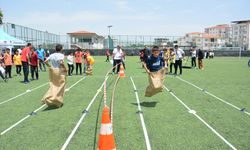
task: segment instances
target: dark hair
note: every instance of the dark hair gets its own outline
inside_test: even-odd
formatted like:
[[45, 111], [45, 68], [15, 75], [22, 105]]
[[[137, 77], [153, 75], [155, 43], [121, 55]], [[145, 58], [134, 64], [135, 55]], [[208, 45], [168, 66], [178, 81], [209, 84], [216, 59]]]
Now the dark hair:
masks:
[[159, 47], [157, 46], [153, 46], [152, 51], [158, 51], [159, 49]]
[[56, 52], [60, 52], [62, 49], [63, 48], [61, 44], [57, 44], [56, 47]]
[[27, 46], [31, 46], [32, 44], [31, 43], [27, 43]]
[[31, 50], [35, 50], [35, 47], [32, 46], [30, 49]]
[[174, 47], [176, 48], [180, 46], [176, 45]]
[[174, 49], [172, 48], [170, 48], [170, 51], [174, 51]]
[[10, 48], [6, 48], [6, 51], [10, 51]]
[[77, 48], [77, 51], [81, 51], [81, 48]]

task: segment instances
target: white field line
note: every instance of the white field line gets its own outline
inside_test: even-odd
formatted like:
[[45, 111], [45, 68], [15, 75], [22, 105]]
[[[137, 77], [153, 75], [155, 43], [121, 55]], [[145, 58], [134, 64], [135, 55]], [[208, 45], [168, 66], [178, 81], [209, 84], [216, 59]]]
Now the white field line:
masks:
[[103, 89], [104, 84], [109, 77], [106, 77], [105, 80], [97, 91], [95, 95], [92, 99], [91, 101], [83, 113], [81, 117], [74, 128], [69, 136], [62, 147], [61, 150], [65, 150], [73, 137], [80, 125], [87, 114], [87, 113], [89, 110], [91, 106], [100, 92], [101, 92], [102, 87]]
[[213, 128], [207, 123], [197, 114], [196, 115], [196, 111], [191, 109], [182, 101], [171, 91], [165, 86], [164, 87], [166, 90], [167, 91], [181, 103], [188, 111], [188, 112], [192, 114], [196, 117], [203, 123], [214, 133], [229, 146], [231, 149], [236, 150], [238, 150], [230, 143], [221, 135]]
[[41, 85], [33, 89], [29, 90], [29, 89], [25, 91], [27, 92], [24, 92], [16, 96], [2, 102], [0, 102], [0, 106], [1, 105], [15, 99], [21, 96], [31, 92], [44, 86], [48, 84], [49, 82], [46, 83]]
[[[28, 115], [17, 122], [5, 130], [1, 132], [0, 136], [1, 134], [1, 136], [4, 135], [4, 134], [12, 129], [27, 119], [31, 116], [34, 114], [32, 113], [35, 113], [40, 110], [47, 105], [45, 104], [44, 104], [37, 109]], [[69, 89], [73, 87], [77, 84], [84, 79], [86, 79], [84, 78], [86, 77], [82, 78], [74, 84], [67, 89]], [[68, 90], [66, 91], [65, 89], [65, 92], [70, 91]]]
[[[188, 84], [193, 86], [194, 87], [202, 91], [211, 96], [224, 103], [240, 111], [242, 110], [242, 109], [226, 101], [222, 99], [207, 91], [201, 88], [196, 85], [194, 85], [194, 84], [183, 79], [179, 77], [176, 78]], [[250, 113], [246, 111], [241, 111], [248, 115], [250, 116]]]
[[147, 131], [146, 127], [142, 113], [142, 110], [140, 104], [138, 93], [134, 82], [132, 77], [130, 77], [131, 81], [133, 85], [136, 98], [137, 102], [138, 110], [139, 110], [139, 114], [141, 122], [142, 128], [143, 128], [144, 136], [146, 144], [147, 150], [151, 150], [151, 147]]

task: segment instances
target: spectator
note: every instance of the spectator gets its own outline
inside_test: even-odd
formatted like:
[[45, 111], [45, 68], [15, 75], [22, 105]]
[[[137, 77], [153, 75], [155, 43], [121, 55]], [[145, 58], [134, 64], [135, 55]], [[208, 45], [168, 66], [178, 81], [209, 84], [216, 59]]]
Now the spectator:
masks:
[[197, 55], [196, 51], [196, 47], [194, 45], [191, 50], [191, 60], [192, 58], [191, 63], [192, 68], [196, 68], [196, 55]]
[[204, 56], [204, 54], [201, 50], [200, 48], [198, 51], [198, 55], [197, 53], [198, 57], [198, 65], [199, 69], [203, 70], [204, 68], [203, 62]]
[[8, 47], [6, 50], [6, 54], [5, 52], [4, 57], [5, 70], [6, 70], [5, 74], [5, 78], [7, 79], [7, 75], [10, 77], [8, 78], [12, 78], [11, 74], [12, 66], [12, 57], [10, 53], [10, 49]]
[[80, 70], [80, 75], [82, 75], [82, 61], [83, 53], [81, 49], [79, 48], [78, 47], [76, 53], [75, 51], [75, 56], [76, 70], [76, 75], [78, 75], [78, 67]]
[[22, 64], [21, 60], [21, 56], [18, 50], [17, 51], [16, 49], [15, 54], [13, 58], [14, 63], [16, 67], [16, 71], [17, 75], [21, 75], [21, 68]]
[[106, 55], [107, 59], [106, 57], [106, 62], [109, 62], [109, 59], [110, 53], [108, 48], [106, 51]]
[[184, 51], [177, 46], [179, 45], [175, 45], [174, 49], [175, 47], [174, 53], [175, 51], [175, 57], [176, 55], [175, 60], [175, 75], [177, 75], [177, 70], [179, 66], [180, 74], [181, 76], [182, 74], [182, 61], [185, 55]]
[[44, 61], [45, 61], [46, 53], [44, 49], [43, 49], [41, 45], [38, 46], [40, 47], [36, 50], [37, 56], [38, 54], [39, 63], [40, 71], [46, 71], [46, 67]]
[[68, 76], [72, 76], [74, 69], [74, 65], [73, 58], [74, 60], [73, 55], [73, 54], [71, 51], [70, 53], [67, 57], [68, 71]]
[[23, 68], [24, 78], [24, 82], [25, 84], [29, 83], [28, 77], [29, 73], [30, 56], [30, 50], [32, 46], [31, 42], [30, 44], [29, 42], [25, 48], [23, 48], [21, 58]]
[[34, 74], [36, 75], [36, 79], [37, 81], [39, 77], [38, 72], [38, 68], [39, 62], [38, 55], [35, 51], [35, 48], [33, 47], [29, 50], [31, 51], [30, 56], [30, 62], [31, 76], [33, 81], [34, 79]]
[[113, 74], [114, 74], [116, 69], [117, 69], [116, 73], [118, 74], [120, 69], [120, 63], [122, 62], [123, 52], [120, 46], [118, 44], [117, 48], [114, 48], [112, 56], [113, 60], [113, 68], [114, 66], [113, 70]]

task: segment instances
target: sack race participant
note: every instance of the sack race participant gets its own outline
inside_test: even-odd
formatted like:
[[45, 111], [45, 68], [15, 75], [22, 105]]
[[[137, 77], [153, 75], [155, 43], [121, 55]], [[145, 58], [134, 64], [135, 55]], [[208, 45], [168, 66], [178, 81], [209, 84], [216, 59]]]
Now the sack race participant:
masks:
[[146, 97], [150, 97], [162, 91], [163, 89], [163, 84], [166, 71], [167, 65], [167, 60], [163, 60], [165, 59], [160, 56], [160, 51], [158, 46], [154, 46], [152, 49], [152, 55], [146, 60], [146, 64], [144, 64], [144, 67], [146, 71], [148, 74], [149, 85], [148, 86], [146, 89], [145, 95]]
[[[66, 80], [67, 70], [64, 64], [64, 55], [60, 53], [62, 49], [62, 45], [58, 44], [57, 46], [56, 44], [56, 53], [50, 55], [45, 62], [45, 63], [49, 68], [49, 73], [50, 87], [49, 89], [42, 99], [42, 102], [47, 104], [50, 108], [50, 106], [55, 107], [62, 107], [63, 103], [63, 99], [65, 90]], [[50, 61], [51, 65], [49, 63]]]
[[87, 56], [86, 60], [87, 58], [87, 67], [86, 74], [88, 75], [92, 75], [93, 73], [93, 69], [94, 59], [91, 55], [90, 57], [90, 53], [88, 52]]

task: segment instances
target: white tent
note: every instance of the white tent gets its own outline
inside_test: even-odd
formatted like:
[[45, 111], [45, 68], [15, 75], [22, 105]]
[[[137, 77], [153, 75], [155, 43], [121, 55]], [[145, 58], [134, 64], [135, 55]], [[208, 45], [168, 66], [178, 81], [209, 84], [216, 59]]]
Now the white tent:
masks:
[[1, 48], [3, 46], [7, 47], [5, 46], [25, 46], [26, 44], [26, 42], [24, 41], [11, 36], [4, 32], [2, 28], [0, 28], [0, 44]]

